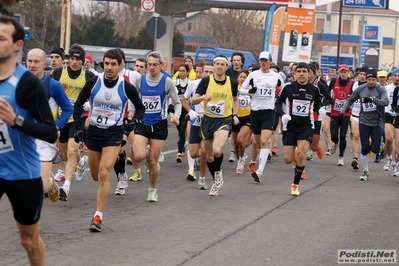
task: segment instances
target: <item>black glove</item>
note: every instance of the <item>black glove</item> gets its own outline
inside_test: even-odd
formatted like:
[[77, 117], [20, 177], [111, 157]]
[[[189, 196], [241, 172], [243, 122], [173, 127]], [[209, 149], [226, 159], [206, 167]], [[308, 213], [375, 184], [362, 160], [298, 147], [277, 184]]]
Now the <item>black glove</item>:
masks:
[[78, 143], [82, 141], [83, 141], [83, 130], [79, 130], [75, 132], [74, 135], [74, 139], [76, 143]]
[[128, 135], [129, 133], [134, 130], [135, 123], [134, 119], [130, 120], [128, 119], [124, 119], [124, 130], [125, 135], [129, 136]]
[[372, 102], [372, 98], [368, 97], [364, 97], [363, 100], [364, 103]]
[[174, 105], [170, 104], [168, 107], [168, 113], [174, 113]]
[[340, 115], [339, 113], [338, 117], [340, 120], [344, 118], [345, 114], [346, 113], [340, 112]]
[[252, 87], [252, 88], [248, 90], [248, 93], [252, 94], [256, 93], [257, 89], [257, 87]]

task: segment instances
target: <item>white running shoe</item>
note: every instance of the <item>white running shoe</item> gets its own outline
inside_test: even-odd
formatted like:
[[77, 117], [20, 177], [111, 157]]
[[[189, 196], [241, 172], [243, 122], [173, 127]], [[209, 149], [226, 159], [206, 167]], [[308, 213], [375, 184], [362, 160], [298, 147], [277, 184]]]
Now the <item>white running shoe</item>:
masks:
[[393, 163], [392, 170], [392, 174], [390, 175], [397, 177], [395, 176], [399, 176], [399, 170], [398, 163]]
[[75, 176], [77, 181], [80, 182], [85, 178], [86, 174], [85, 168], [86, 168], [88, 161], [88, 156], [82, 156], [76, 167], [76, 169]]
[[201, 190], [207, 190], [206, 181], [205, 183], [205, 178], [201, 178], [201, 176], [198, 180], [198, 189]]
[[216, 171], [215, 174], [215, 180], [214, 182], [215, 186], [218, 190], [223, 186], [224, 182], [223, 180], [222, 171]]
[[117, 185], [115, 191], [115, 195], [124, 195], [127, 187], [128, 187], [128, 182], [127, 180], [128, 178], [126, 173], [119, 173], [117, 179]]
[[70, 190], [70, 186], [65, 184], [63, 186], [59, 188], [59, 200], [62, 201], [67, 201]]
[[58, 170], [54, 177], [54, 180], [59, 182], [64, 181], [65, 181], [65, 173], [62, 169], [58, 169]]
[[343, 157], [339, 157], [339, 159], [337, 165], [340, 166], [344, 166], [344, 161]]
[[218, 190], [219, 190], [216, 186], [214, 181], [214, 184], [213, 184], [209, 193], [210, 196], [218, 196]]
[[386, 163], [383, 168], [385, 171], [390, 171], [392, 169], [392, 165], [393, 161], [392, 159], [388, 159], [387, 158]]
[[237, 157], [235, 153], [236, 152], [231, 151], [230, 156], [228, 162], [237, 162]]

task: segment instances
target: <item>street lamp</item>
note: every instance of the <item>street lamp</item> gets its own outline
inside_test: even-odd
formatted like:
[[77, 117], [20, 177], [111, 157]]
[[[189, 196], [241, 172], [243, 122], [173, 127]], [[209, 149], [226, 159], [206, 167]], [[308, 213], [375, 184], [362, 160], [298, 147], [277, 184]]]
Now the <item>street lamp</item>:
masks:
[[397, 17], [394, 18], [396, 19], [390, 19], [392, 20], [390, 21], [395, 23], [395, 35], [394, 39], [395, 37], [394, 42], [394, 54], [393, 67], [397, 67], [396, 64], [396, 56], [397, 40]]

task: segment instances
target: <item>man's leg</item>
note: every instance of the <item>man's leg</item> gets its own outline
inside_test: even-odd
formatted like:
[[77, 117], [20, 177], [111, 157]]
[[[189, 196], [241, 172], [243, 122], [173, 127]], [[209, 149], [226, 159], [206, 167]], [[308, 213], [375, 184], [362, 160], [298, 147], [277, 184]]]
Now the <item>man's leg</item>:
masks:
[[330, 116], [326, 115], [323, 118], [322, 124], [324, 136], [324, 141], [327, 149], [326, 154], [327, 155], [331, 155], [331, 146], [330, 142], [331, 138], [330, 126], [331, 120]]
[[75, 173], [77, 164], [80, 160], [78, 151], [79, 147], [79, 143], [76, 143], [74, 139], [69, 137], [68, 142], [68, 151], [67, 155], [68, 159], [66, 166], [65, 179], [64, 185], [60, 188], [60, 200], [63, 201], [67, 201], [67, 200], [70, 190], [71, 183]]
[[21, 245], [25, 248], [29, 259], [30, 265], [36, 265], [40, 266], [45, 265], [45, 247], [42, 239], [40, 235], [40, 222], [36, 222], [35, 224], [31, 225], [22, 225], [16, 221], [16, 224], [19, 231]]
[[371, 132], [371, 127], [365, 126], [367, 125], [360, 124], [359, 127], [360, 134], [361, 148], [361, 158], [363, 169], [363, 173], [360, 177], [360, 181], [361, 180], [365, 181], [369, 179], [369, 169], [368, 171], [369, 163], [370, 142], [369, 140]]
[[389, 171], [391, 169], [393, 160], [392, 156], [393, 148], [393, 142], [395, 129], [392, 123], [385, 123], [385, 150], [387, 155], [386, 158], [386, 164], [384, 165], [384, 169], [385, 171]]
[[352, 151], [353, 158], [352, 160], [351, 165], [356, 171], [359, 167], [357, 166], [359, 165], [358, 161], [358, 157], [359, 143], [360, 139], [359, 126], [358, 119], [353, 117], [351, 119], [352, 143]]

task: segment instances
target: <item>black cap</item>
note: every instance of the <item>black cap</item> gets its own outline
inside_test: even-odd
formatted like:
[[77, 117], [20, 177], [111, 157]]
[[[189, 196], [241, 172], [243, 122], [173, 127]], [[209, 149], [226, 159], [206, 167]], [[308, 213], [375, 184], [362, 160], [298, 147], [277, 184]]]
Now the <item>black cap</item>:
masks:
[[361, 67], [359, 71], [359, 73], [362, 72], [366, 73], [368, 69], [368, 67], [364, 66], [365, 67]]
[[124, 62], [126, 62], [125, 54], [123, 50], [120, 48], [116, 48], [117, 51], [118, 49], [118, 51], [121, 55]]
[[57, 46], [56, 46], [54, 47], [53, 47], [52, 51], [51, 49], [50, 55], [52, 54], [56, 54], [60, 55], [61, 58], [64, 59], [64, 50], [61, 48]]
[[192, 64], [194, 62], [192, 57], [190, 56], [186, 56], [188, 57], [185, 57], [184, 61], [188, 60], [187, 59], [191, 60]]
[[309, 66], [310, 70], [314, 73], [312, 74], [316, 74], [316, 69], [315, 65], [311, 64], [309, 64]]
[[377, 78], [377, 73], [375, 69], [370, 67], [370, 68], [367, 69], [366, 74], [366, 78]]

